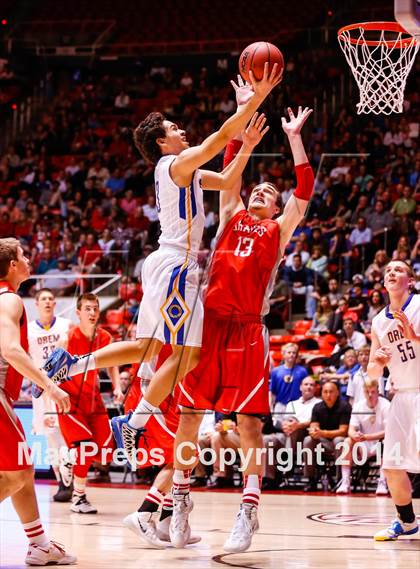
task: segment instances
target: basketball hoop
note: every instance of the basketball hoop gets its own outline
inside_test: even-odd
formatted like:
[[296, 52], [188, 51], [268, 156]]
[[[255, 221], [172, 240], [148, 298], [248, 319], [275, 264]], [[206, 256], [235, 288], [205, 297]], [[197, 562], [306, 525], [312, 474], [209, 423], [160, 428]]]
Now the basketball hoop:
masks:
[[357, 105], [357, 113], [390, 114], [394, 112], [399, 113], [403, 111], [404, 92], [407, 78], [412, 66], [419, 47], [419, 43], [414, 36], [410, 34], [397, 22], [370, 22], [349, 25], [341, 28], [338, 32], [338, 41], [359, 87], [360, 101]]

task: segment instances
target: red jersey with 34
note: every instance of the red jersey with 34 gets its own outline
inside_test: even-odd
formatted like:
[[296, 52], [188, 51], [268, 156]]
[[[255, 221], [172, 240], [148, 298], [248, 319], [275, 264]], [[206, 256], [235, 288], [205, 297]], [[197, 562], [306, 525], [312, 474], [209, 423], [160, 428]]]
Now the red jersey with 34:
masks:
[[235, 215], [226, 226], [219, 238], [212, 259], [208, 276], [208, 283], [205, 300], [205, 309], [216, 312], [220, 316], [259, 316], [268, 313], [268, 300], [274, 280], [275, 272], [280, 261], [279, 247], [280, 239], [280, 234], [278, 222], [271, 219], [259, 220], [252, 216], [245, 209]]

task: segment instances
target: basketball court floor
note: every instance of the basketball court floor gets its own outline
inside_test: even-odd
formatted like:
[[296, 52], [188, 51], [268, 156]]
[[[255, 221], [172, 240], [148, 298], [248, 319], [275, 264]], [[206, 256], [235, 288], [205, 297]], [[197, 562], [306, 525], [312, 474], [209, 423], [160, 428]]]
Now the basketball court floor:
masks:
[[[420, 567], [420, 536], [401, 538], [396, 542], [373, 542], [372, 533], [389, 523], [394, 515], [394, 509], [390, 498], [361, 495], [340, 497], [332, 495], [319, 495], [263, 493], [260, 510], [260, 528], [249, 551], [239, 554], [224, 554], [222, 546], [230, 529], [239, 504], [240, 493], [234, 492], [194, 491], [195, 508], [191, 516], [193, 531], [203, 537], [201, 543], [184, 549], [157, 550], [148, 548], [121, 524], [121, 519], [128, 513], [136, 509], [146, 491], [138, 489], [89, 487], [89, 498], [99, 511], [97, 516], [70, 514], [68, 504], [58, 504], [50, 501], [56, 487], [39, 483], [37, 490], [41, 511], [41, 517], [50, 536], [78, 555], [78, 567], [89, 569], [123, 568], [160, 569], [198, 569], [230, 567], [260, 569], [415, 569]], [[0, 534], [1, 548], [0, 567], [5, 568], [23, 569], [27, 543], [10, 501], [6, 500], [0, 507]], [[420, 514], [420, 500], [416, 500], [414, 509]]]

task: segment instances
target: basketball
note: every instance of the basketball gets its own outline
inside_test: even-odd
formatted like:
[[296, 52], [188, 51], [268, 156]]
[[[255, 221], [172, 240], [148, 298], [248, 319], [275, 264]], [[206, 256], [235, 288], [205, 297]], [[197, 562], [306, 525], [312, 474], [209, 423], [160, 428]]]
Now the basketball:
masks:
[[239, 70], [242, 77], [245, 81], [249, 82], [249, 72], [251, 69], [256, 80], [261, 80], [263, 76], [265, 62], [269, 62], [269, 71], [270, 73], [275, 63], [278, 63], [278, 71], [281, 71], [284, 67], [284, 59], [280, 50], [274, 45], [267, 42], [260, 41], [251, 44], [246, 47], [241, 54], [239, 60]]

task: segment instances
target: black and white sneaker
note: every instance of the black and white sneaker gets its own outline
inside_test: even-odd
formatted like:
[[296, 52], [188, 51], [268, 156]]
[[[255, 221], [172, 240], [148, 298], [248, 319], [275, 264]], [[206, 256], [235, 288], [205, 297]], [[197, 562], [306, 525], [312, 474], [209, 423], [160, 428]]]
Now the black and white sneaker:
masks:
[[73, 494], [72, 499], [72, 504], [70, 508], [72, 512], [84, 514], [97, 514], [97, 509], [93, 507], [91, 503], [87, 499], [85, 494], [81, 495]]

